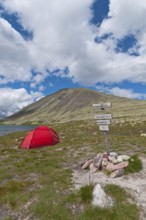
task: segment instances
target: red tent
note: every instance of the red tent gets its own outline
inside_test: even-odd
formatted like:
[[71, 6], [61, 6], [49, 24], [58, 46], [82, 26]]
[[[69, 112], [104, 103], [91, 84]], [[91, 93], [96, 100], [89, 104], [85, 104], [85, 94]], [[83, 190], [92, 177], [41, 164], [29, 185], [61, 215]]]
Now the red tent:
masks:
[[58, 143], [59, 142], [59, 138], [56, 132], [52, 129], [46, 126], [40, 126], [36, 128], [29, 132], [27, 136], [25, 138], [20, 145], [20, 148], [24, 148], [28, 149], [33, 148], [38, 148], [46, 146], [54, 145]]

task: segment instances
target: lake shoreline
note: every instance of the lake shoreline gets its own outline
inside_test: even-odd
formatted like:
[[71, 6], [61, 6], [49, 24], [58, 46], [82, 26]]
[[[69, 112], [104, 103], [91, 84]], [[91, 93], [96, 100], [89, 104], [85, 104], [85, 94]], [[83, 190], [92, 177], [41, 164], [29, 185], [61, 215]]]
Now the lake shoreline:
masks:
[[29, 131], [36, 127], [37, 126], [27, 125], [0, 125], [0, 136], [3, 136], [13, 132], [16, 132], [19, 131], [17, 132], [22, 131]]

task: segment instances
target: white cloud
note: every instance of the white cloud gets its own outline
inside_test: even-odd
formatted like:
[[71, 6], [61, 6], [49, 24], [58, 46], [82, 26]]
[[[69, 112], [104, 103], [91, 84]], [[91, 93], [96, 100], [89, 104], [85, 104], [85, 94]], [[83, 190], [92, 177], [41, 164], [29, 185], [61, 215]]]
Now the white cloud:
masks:
[[[2, 113], [0, 113], [7, 116], [18, 110], [22, 107], [26, 105], [31, 103], [31, 99], [30, 95], [28, 95], [25, 89], [19, 89], [15, 90], [8, 88], [3, 88], [5, 89], [0, 89], [0, 94], [1, 98], [0, 107]], [[2, 115], [0, 115], [1, 118]], [[22, 99], [23, 97], [23, 101]]]
[[30, 85], [31, 88], [35, 88], [37, 86], [35, 82], [32, 82]]
[[45, 87], [42, 85], [40, 85], [38, 90], [40, 91], [44, 91]]
[[17, 89], [5, 88], [1, 88], [0, 91], [0, 118], [5, 117], [3, 116], [8, 116], [18, 111], [22, 108], [30, 104], [40, 97], [42, 97], [42, 94], [38, 92], [37, 93], [33, 92], [32, 91], [30, 95], [24, 88]]
[[[146, 48], [145, 40], [146, 32], [145, 20], [146, 14], [146, 3], [142, 0], [139, 1], [135, 0], [124, 0], [120, 1], [112, 0], [110, 2], [110, 9], [109, 14], [110, 18], [104, 20], [99, 28], [97, 28], [90, 23], [92, 16], [91, 5], [93, 4], [93, 0], [75, 0], [71, 2], [68, 0], [52, 0], [48, 1], [44, 0], [27, 0], [23, 1], [15, 0], [0, 0], [8, 11], [17, 13], [20, 21], [23, 27], [33, 32], [33, 40], [26, 41], [10, 26], [6, 32], [6, 36], [14, 35], [9, 42], [11, 50], [9, 50], [7, 46], [5, 52], [9, 55], [9, 59], [4, 59], [1, 65], [1, 72], [5, 73], [5, 81], [9, 79], [12, 80], [20, 79], [23, 74], [22, 80], [33, 80], [37, 83], [42, 82], [48, 74], [47, 69], [51, 72], [57, 69], [63, 70], [67, 65], [70, 71], [67, 77], [71, 77], [75, 80], [86, 85], [91, 85], [97, 82], [119, 82], [126, 79], [131, 81], [144, 82], [146, 82], [145, 67], [145, 62], [146, 56], [144, 52]], [[137, 44], [140, 47], [135, 47], [140, 53], [140, 57], [131, 56], [128, 54], [120, 53], [116, 54], [115, 50], [117, 39], [121, 38], [132, 33], [138, 41]], [[111, 32], [114, 37], [109, 38], [98, 44], [94, 42], [95, 37], [101, 35]], [[40, 73], [33, 78], [31, 78], [31, 69], [33, 68]], [[5, 65], [9, 63], [9, 68]], [[19, 39], [17, 44], [16, 38]], [[12, 54], [16, 54], [16, 56], [12, 56]], [[63, 74], [61, 70], [59, 74]]]
[[103, 92], [117, 96], [129, 98], [136, 99], [146, 99], [146, 94], [141, 93], [137, 93], [135, 92], [131, 89], [124, 89], [119, 87], [115, 87], [111, 88], [113, 87], [100, 86], [96, 86], [96, 89], [99, 91]]
[[5, 20], [2, 18], [0, 18], [0, 52], [1, 50], [0, 57], [0, 74], [3, 78], [1, 79], [1, 83], [13, 82], [17, 80], [27, 81], [30, 80], [31, 75], [30, 68], [30, 64], [31, 64], [27, 46], [24, 40], [18, 32], [14, 30], [10, 24]]
[[38, 100], [44, 97], [43, 93], [39, 90], [40, 91], [34, 91], [36, 92], [32, 91], [30, 93], [31, 97], [33, 101], [33, 102]]
[[111, 33], [113, 33], [116, 38], [121, 38], [128, 34], [137, 34], [137, 32], [142, 32], [146, 30], [145, 24], [146, 10], [146, 2], [142, 0], [136, 1], [138, 0], [124, 0], [120, 1], [114, 0], [110, 0], [110, 2], [109, 15], [108, 13], [109, 18], [104, 20], [100, 28], [100, 34]]
[[146, 94], [139, 93], [135, 93], [132, 89], [122, 89], [118, 87], [113, 87], [115, 88], [111, 88], [110, 93], [114, 95], [124, 97], [136, 99], [141, 99], [146, 98]]
[[[86, 85], [94, 85], [99, 82], [109, 83], [120, 82], [124, 80], [128, 80], [132, 82], [139, 82], [146, 83], [146, 76], [145, 72], [146, 68], [146, 27], [145, 23], [146, 17], [146, 2], [142, 0], [124, 0], [120, 1], [114, 0], [110, 0], [110, 5], [109, 18], [104, 20], [99, 28], [91, 23], [92, 13], [91, 6], [95, 0], [76, 0], [72, 1], [66, 0], [27, 0], [23, 1], [17, 0], [0, 0], [1, 3], [9, 13], [16, 13], [23, 28], [33, 33], [33, 38], [27, 41], [4, 19], [0, 17], [0, 49], [1, 53], [0, 58], [0, 83], [4, 83], [18, 81], [26, 81], [30, 82], [31, 88], [34, 88], [45, 80], [48, 74], [55, 70], [60, 69], [58, 73], [63, 77], [70, 77], [76, 82]], [[133, 47], [129, 49], [129, 53], [116, 53], [115, 49], [117, 45], [117, 40], [123, 38], [129, 34], [133, 34], [137, 42]], [[95, 38], [109, 33], [113, 33], [110, 37], [99, 43], [95, 43]], [[135, 51], [140, 55], [136, 57], [129, 54]], [[70, 73], [64, 74], [63, 70], [68, 67]], [[34, 77], [31, 72], [32, 69], [37, 73]]]
[[49, 87], [53, 87], [54, 86], [53, 83], [49, 82]]
[[33, 81], [37, 84], [41, 83], [44, 79], [44, 75], [40, 73], [37, 74], [32, 78], [32, 82]]

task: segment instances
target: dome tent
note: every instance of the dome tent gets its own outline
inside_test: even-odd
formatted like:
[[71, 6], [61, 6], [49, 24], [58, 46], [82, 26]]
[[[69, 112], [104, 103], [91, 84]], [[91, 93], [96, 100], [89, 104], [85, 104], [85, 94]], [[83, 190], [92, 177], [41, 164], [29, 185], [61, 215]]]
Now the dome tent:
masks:
[[32, 149], [33, 148], [38, 148], [46, 146], [51, 146], [57, 144], [59, 142], [59, 138], [56, 132], [52, 129], [46, 126], [39, 126], [29, 132], [20, 145], [20, 148]]

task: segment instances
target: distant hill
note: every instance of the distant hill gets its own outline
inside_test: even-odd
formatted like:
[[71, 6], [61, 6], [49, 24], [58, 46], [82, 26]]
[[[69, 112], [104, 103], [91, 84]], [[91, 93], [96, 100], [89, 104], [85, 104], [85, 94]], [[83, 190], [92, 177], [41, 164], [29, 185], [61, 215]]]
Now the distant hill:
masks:
[[[132, 120], [136, 121], [139, 120], [143, 121], [146, 120], [146, 101], [137, 100], [121, 97], [111, 95], [99, 92], [92, 90], [81, 88], [75, 88], [73, 89], [64, 89], [57, 92], [53, 94], [49, 95], [30, 105], [24, 108], [20, 111], [12, 115], [5, 120], [5, 124], [46, 124], [62, 122], [65, 122], [73, 120], [82, 120], [93, 119], [95, 112], [93, 111], [92, 104], [103, 102], [111, 102], [113, 107], [109, 109], [105, 112], [109, 112], [113, 114], [113, 121], [118, 122], [128, 120]], [[106, 113], [101, 110], [95, 113]]]

